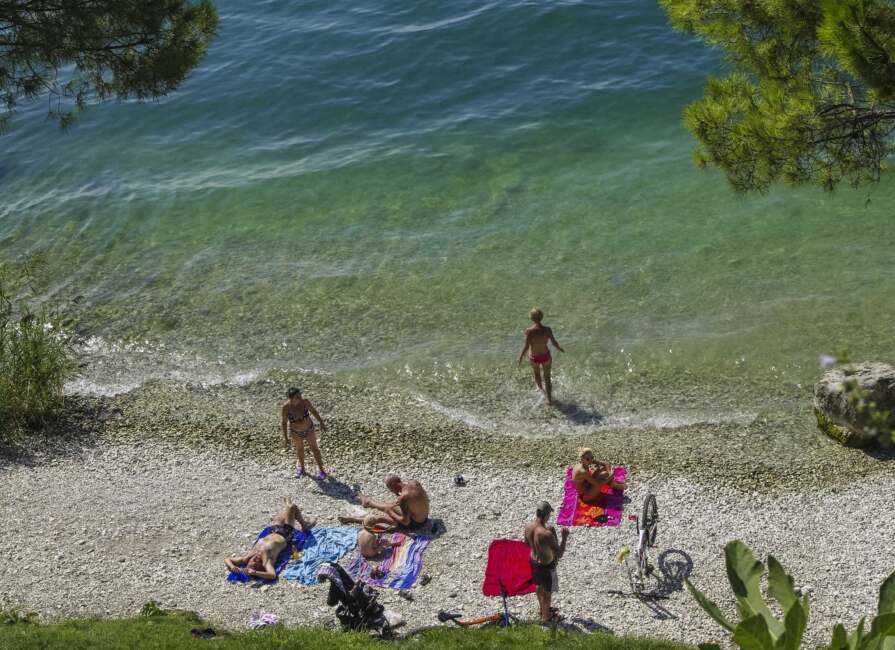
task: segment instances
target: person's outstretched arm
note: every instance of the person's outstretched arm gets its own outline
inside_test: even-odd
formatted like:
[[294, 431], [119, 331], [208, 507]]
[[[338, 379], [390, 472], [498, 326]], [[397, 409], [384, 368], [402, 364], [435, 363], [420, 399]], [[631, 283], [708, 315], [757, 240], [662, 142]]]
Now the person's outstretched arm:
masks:
[[326, 432], [326, 426], [322, 418], [313, 406], [308, 401], [308, 408], [311, 414], [316, 418], [320, 425], [322, 431]]
[[376, 501], [361, 494], [360, 500], [363, 507], [379, 510], [383, 512], [387, 512], [398, 505], [399, 501], [389, 502], [384, 502]]
[[570, 530], [566, 527], [561, 527], [561, 542], [559, 545], [557, 555], [557, 559], [562, 558], [566, 549], [566, 545]]
[[400, 497], [396, 500], [392, 502], [377, 502], [362, 495], [361, 500], [362, 506], [378, 510], [395, 520], [404, 523], [409, 523], [409, 515], [405, 513], [402, 506], [404, 498]]
[[550, 341], [557, 349], [563, 352], [564, 352], [564, 350], [556, 340], [553, 334], [553, 332], [551, 328], [549, 332]]

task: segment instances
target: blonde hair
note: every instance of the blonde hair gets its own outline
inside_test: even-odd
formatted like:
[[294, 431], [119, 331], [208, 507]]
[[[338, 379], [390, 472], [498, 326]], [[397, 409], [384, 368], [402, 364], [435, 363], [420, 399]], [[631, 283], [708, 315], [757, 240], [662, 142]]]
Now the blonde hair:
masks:
[[542, 309], [536, 308], [532, 308], [529, 314], [531, 320], [535, 322], [540, 323], [544, 316]]
[[586, 456], [590, 456], [593, 458], [594, 454], [592, 449], [587, 447], [583, 447], [578, 449], [578, 455], [579, 461], [583, 461]]

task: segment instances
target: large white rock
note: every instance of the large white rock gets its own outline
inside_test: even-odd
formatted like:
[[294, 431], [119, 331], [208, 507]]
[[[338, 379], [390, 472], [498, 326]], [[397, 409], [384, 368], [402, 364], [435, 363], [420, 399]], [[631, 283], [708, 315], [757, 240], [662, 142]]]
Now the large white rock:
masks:
[[865, 431], [866, 413], [859, 413], [849, 397], [849, 393], [846, 389], [846, 380], [856, 380], [858, 389], [871, 391], [868, 400], [875, 402], [877, 410], [886, 411], [892, 414], [889, 421], [890, 427], [895, 425], [895, 367], [886, 364], [869, 362], [830, 369], [826, 371], [814, 390], [814, 408], [820, 430], [832, 438], [847, 446], [866, 446], [874, 443], [878, 439], [874, 432]]

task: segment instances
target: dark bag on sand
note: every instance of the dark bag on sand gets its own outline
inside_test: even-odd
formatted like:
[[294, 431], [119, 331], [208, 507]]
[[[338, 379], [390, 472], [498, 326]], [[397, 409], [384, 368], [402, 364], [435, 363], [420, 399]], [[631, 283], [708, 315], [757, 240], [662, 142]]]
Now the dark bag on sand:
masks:
[[343, 627], [349, 630], [373, 630], [384, 636], [390, 635], [391, 628], [384, 615], [384, 606], [377, 602], [378, 592], [365, 583], [355, 582], [341, 566], [332, 562], [326, 562], [320, 568], [317, 575], [318, 581], [328, 580], [330, 584], [327, 602], [328, 606], [336, 606], [336, 615]]

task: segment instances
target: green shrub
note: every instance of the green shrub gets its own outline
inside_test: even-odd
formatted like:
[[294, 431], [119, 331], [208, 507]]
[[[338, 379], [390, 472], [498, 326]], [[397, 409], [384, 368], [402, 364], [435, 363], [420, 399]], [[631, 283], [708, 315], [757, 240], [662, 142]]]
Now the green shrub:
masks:
[[75, 374], [73, 337], [63, 328], [63, 317], [56, 303], [39, 302], [37, 272], [43, 266], [39, 260], [33, 258], [27, 262], [18, 264], [0, 263], [0, 428], [7, 436], [26, 430], [40, 427], [62, 403], [64, 382]]
[[0, 627], [7, 625], [28, 624], [36, 624], [37, 619], [35, 614], [31, 612], [22, 612], [18, 610], [0, 610]]
[[162, 609], [156, 601], [150, 599], [141, 609], [140, 616], [145, 617], [152, 617], [163, 616], [167, 614], [166, 610]]
[[[741, 541], [732, 541], [725, 546], [725, 558], [728, 578], [735, 596], [741, 621], [735, 623], [725, 617], [718, 606], [687, 581], [688, 590], [707, 613], [731, 635], [731, 641], [744, 650], [796, 650], [800, 647], [809, 616], [809, 600], [807, 594], [800, 599], [793, 586], [793, 580], [773, 556], [768, 556], [767, 590], [770, 597], [776, 600], [784, 614], [782, 622], [773, 615], [761, 592], [760, 583], [765, 568]], [[840, 623], [835, 627], [829, 650], [892, 650], [895, 646], [895, 572], [885, 580], [880, 589], [878, 611], [869, 629], [865, 631], [863, 618], [851, 636]], [[720, 650], [720, 645], [699, 643], [700, 650]]]
[[895, 433], [890, 424], [892, 417], [891, 411], [880, 408], [872, 398], [872, 394], [870, 390], [860, 388], [857, 380], [853, 377], [849, 377], [843, 384], [849, 401], [853, 406], [866, 432], [877, 437], [878, 441], [882, 446], [887, 447], [895, 440]]

